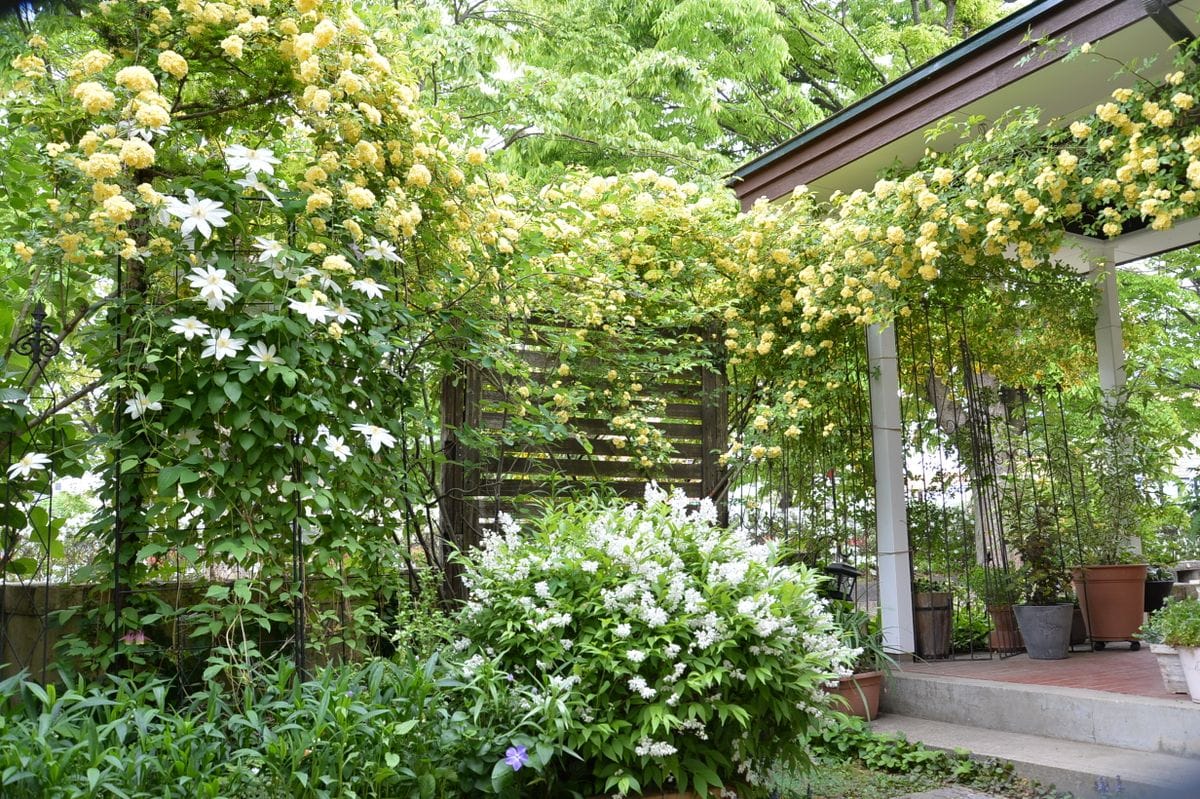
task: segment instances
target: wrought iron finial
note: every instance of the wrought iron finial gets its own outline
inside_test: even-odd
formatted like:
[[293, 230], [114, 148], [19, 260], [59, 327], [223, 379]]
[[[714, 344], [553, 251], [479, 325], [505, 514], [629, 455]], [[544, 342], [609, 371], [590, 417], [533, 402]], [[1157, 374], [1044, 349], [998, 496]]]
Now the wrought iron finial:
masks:
[[13, 350], [19, 354], [29, 356], [34, 364], [43, 365], [59, 352], [60, 345], [50, 328], [45, 325], [46, 313], [45, 306], [41, 303], [37, 303], [34, 307], [32, 313], [33, 321], [31, 329], [19, 337], [14, 344]]

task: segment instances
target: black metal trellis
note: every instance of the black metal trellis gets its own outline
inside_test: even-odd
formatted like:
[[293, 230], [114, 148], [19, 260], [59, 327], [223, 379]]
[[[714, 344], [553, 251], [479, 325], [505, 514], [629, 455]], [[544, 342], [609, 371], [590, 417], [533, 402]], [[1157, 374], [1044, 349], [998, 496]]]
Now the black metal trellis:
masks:
[[[12, 430], [4, 443], [3, 490], [5, 517], [0, 533], [0, 666], [6, 666], [9, 673], [23, 671], [44, 682], [50, 669], [50, 624], [53, 559], [54, 478], [49, 476], [44, 493], [31, 500], [18, 500], [14, 481], [32, 475], [28, 468], [25, 475], [18, 467], [20, 458], [14, 460], [14, 448], [18, 440], [18, 430]], [[12, 345], [12, 352], [29, 358], [29, 366], [16, 383], [22, 386], [32, 377], [36, 382], [61, 347], [47, 322], [47, 313], [43, 303], [33, 305], [30, 329], [16, 338]], [[40, 406], [53, 409], [57, 396], [51, 391], [44, 395], [31, 395], [27, 402], [29, 412]], [[39, 535], [33, 512], [36, 508], [44, 511], [44, 528]], [[51, 452], [61, 448], [59, 437], [52, 431]], [[14, 508], [14, 500], [26, 508], [27, 512]], [[21, 518], [20, 528], [15, 520], [17, 513]], [[20, 564], [20, 570], [13, 568], [14, 563]]]

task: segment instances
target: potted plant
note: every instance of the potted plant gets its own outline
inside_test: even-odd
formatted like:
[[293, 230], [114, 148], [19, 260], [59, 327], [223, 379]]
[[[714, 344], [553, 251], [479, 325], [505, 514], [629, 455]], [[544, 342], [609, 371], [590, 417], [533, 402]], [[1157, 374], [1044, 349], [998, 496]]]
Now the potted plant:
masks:
[[1178, 650], [1164, 642], [1163, 626], [1167, 613], [1167, 609], [1174, 601], [1168, 598], [1159, 609], [1151, 613], [1139, 632], [1138, 637], [1149, 645], [1150, 650], [1155, 656], [1165, 690], [1170, 693], [1187, 694], [1188, 690]]
[[984, 572], [983, 593], [985, 603], [993, 628], [989, 636], [989, 648], [995, 653], [1013, 653], [1022, 651], [1024, 646], [1013, 609], [1013, 605], [1020, 600], [1020, 591], [1015, 575], [1007, 569], [989, 569]]
[[915, 647], [917, 656], [927, 659], [941, 659], [949, 657], [951, 653], [953, 622], [953, 609], [952, 594], [945, 582], [919, 577], [913, 584], [913, 601], [915, 620]]
[[1200, 703], [1200, 600], [1188, 599], [1168, 603], [1160, 610], [1155, 613], [1154, 627], [1162, 636], [1163, 643], [1177, 649], [1188, 694], [1193, 702]]
[[1095, 649], [1103, 649], [1108, 641], [1130, 641], [1132, 651], [1141, 647], [1134, 635], [1142, 624], [1147, 566], [1139, 557], [1140, 539], [1138, 531], [1141, 514], [1146, 499], [1136, 477], [1143, 472], [1140, 449], [1136, 444], [1139, 420], [1128, 402], [1111, 398], [1099, 404], [1101, 427], [1095, 445], [1089, 454], [1096, 480], [1096, 489], [1093, 495], [1095, 524], [1086, 526], [1080, 539], [1079, 566], [1072, 570], [1072, 583], [1082, 611], [1089, 636]]
[[1023, 561], [1020, 575], [1026, 602], [1015, 606], [1014, 610], [1027, 653], [1031, 659], [1066, 659], [1071, 636], [1074, 603], [1063, 599], [1066, 582], [1065, 568], [1056, 552], [1045, 520], [1039, 512], [1034, 515], [1032, 528], [1019, 543], [1019, 551]]
[[1144, 595], [1144, 612], [1151, 613], [1160, 609], [1170, 595], [1176, 576], [1174, 570], [1160, 565], [1152, 565], [1147, 570]]
[[845, 702], [848, 714], [871, 720], [877, 717], [880, 697], [885, 676], [895, 665], [895, 661], [884, 648], [881, 622], [878, 613], [873, 615], [857, 608], [850, 601], [834, 601], [831, 605], [831, 612], [842, 633], [842, 644], [860, 651], [852, 666], [853, 676], [841, 678], [833, 692]]

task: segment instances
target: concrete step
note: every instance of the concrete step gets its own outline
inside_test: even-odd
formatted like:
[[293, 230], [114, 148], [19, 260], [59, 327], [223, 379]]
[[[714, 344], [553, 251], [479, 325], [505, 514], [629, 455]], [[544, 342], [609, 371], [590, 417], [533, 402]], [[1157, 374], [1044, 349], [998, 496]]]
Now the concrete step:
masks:
[[886, 733], [903, 733], [908, 740], [921, 742], [931, 747], [951, 751], [966, 750], [979, 757], [996, 758], [1010, 762], [1019, 775], [1070, 793], [1077, 799], [1195, 799], [1200, 796], [1200, 761], [1183, 757], [983, 728], [888, 713], [871, 722], [873, 730]]
[[1055, 686], [1034, 685], [897, 671], [887, 677], [881, 708], [885, 713], [995, 731], [1031, 735], [1050, 740], [1068, 741], [1200, 759], [1200, 705], [1181, 699], [1163, 699]]

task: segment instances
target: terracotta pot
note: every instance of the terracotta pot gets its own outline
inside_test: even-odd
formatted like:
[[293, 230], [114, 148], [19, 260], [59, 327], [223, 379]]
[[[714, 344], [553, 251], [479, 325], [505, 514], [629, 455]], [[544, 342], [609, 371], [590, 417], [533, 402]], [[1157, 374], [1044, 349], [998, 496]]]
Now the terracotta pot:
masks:
[[1004, 653], [1013, 653], [1022, 651], [1024, 646], [1013, 609], [1011, 605], [989, 605], [987, 609], [994, 629], [989, 632], [989, 647], [993, 652]]
[[1151, 643], [1149, 647], [1151, 652], [1155, 655], [1166, 692], [1180, 694], [1187, 694], [1188, 690], [1182, 664], [1178, 650], [1165, 644]]
[[926, 659], [941, 659], [949, 657], [952, 643], [952, 594], [948, 592], [915, 592], [914, 598], [916, 655]]
[[1146, 564], [1126, 565], [1088, 566], [1072, 570], [1072, 583], [1082, 609], [1089, 636], [1093, 642], [1124, 641], [1136, 642], [1133, 635], [1142, 625], [1146, 571]]
[[849, 708], [841, 703], [835, 703], [838, 709], [851, 715], [870, 720], [877, 717], [884, 674], [881, 670], [854, 674], [852, 677], [840, 679], [837, 687], [831, 691], [845, 700]]

